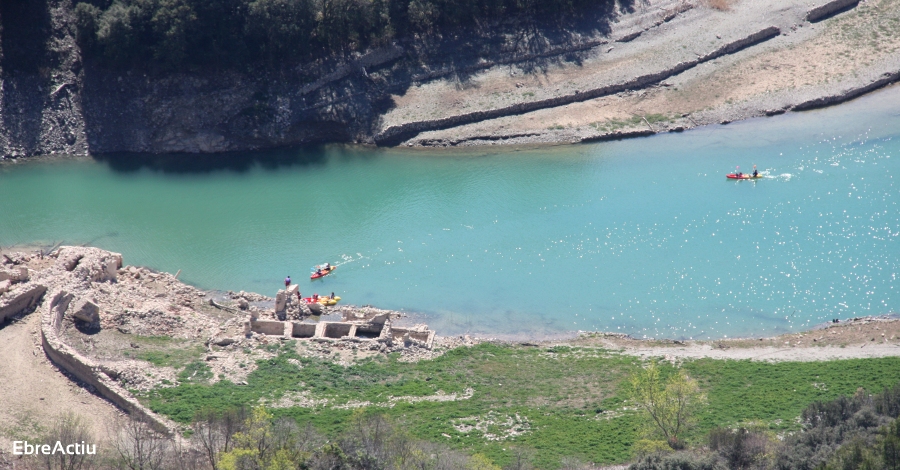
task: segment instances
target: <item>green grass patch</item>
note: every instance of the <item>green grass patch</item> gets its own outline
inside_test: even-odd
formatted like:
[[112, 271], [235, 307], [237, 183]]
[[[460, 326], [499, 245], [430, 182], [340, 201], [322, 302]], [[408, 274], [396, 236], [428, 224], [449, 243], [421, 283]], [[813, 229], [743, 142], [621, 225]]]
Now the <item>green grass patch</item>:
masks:
[[[472, 454], [481, 452], [499, 465], [509, 463], [514, 446], [535, 451], [537, 468], [557, 468], [562, 457], [571, 456], [598, 463], [624, 462], [632, 457], [631, 445], [640, 437], [641, 417], [628, 408], [625, 380], [642, 365], [636, 358], [600, 349], [573, 347], [546, 348], [487, 344], [452, 350], [437, 359], [412, 363], [401, 363], [396, 356], [380, 356], [345, 368], [326, 360], [298, 356], [292, 341], [277, 347], [275, 358], [257, 361], [257, 369], [249, 375], [245, 386], [222, 381], [212, 385], [196, 380], [208, 369], [203, 362], [192, 363], [180, 375], [194, 377], [176, 387], [158, 389], [140, 398], [155, 411], [187, 424], [200, 409], [248, 406], [297, 394], [314, 399], [329, 399], [328, 405], [311, 408], [292, 407], [270, 410], [277, 416], [290, 416], [302, 423], [310, 423], [330, 437], [346, 429], [356, 408], [341, 409], [336, 406], [368, 402], [361, 412], [383, 414], [398, 421], [415, 437], [449, 445]], [[796, 419], [807, 404], [855, 392], [859, 386], [875, 391], [900, 381], [900, 357], [840, 361], [772, 364], [746, 361], [698, 360], [684, 364], [687, 373], [698, 380], [709, 402], [698, 418], [698, 426], [687, 438], [699, 443], [710, 428], [753, 421], [763, 423], [777, 431], [799, 429]], [[472, 397], [455, 401], [392, 401], [390, 397], [433, 397], [438, 393], [463, 395], [471, 387]]]
[[605, 132], [612, 132], [626, 128], [645, 126], [644, 120], [652, 125], [653, 124], [663, 122], [674, 122], [674, 117], [663, 114], [649, 114], [645, 116], [634, 116], [628, 119], [609, 119], [605, 121], [592, 123], [591, 126], [600, 131]]
[[205, 349], [200, 345], [188, 348], [178, 348], [154, 350], [141, 350], [133, 352], [133, 356], [137, 359], [148, 361], [156, 366], [167, 366], [178, 367], [183, 366], [199, 359], [204, 355]]
[[179, 373], [178, 378], [181, 383], [208, 383], [211, 378], [212, 378], [213, 374], [209, 366], [202, 362], [198, 361], [189, 364]]
[[737, 424], [743, 422], [756, 421], [768, 424], [771, 429], [779, 431], [798, 429], [797, 420], [803, 408], [813, 402], [831, 400], [841, 395], [852, 395], [859, 388], [864, 388], [872, 392], [877, 392], [900, 381], [900, 357], [830, 361], [769, 363], [745, 361], [721, 361], [708, 359], [698, 360], [685, 365], [688, 373], [700, 381], [701, 387], [707, 390], [709, 404], [706, 410], [700, 417], [700, 428], [705, 431], [715, 426]]
[[662, 114], [650, 114], [643, 117], [651, 124], [662, 122], [668, 122], [672, 120], [672, 117]]

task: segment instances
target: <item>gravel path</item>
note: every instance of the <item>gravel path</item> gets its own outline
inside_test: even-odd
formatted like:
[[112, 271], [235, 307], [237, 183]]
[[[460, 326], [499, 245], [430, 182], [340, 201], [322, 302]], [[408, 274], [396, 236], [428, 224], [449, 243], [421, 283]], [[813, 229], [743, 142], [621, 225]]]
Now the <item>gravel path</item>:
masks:
[[0, 404], [0, 453], [9, 452], [13, 440], [35, 437], [40, 431], [40, 426], [50, 423], [63, 412], [72, 412], [88, 422], [96, 436], [104, 436], [106, 432], [105, 423], [111, 423], [120, 412], [105, 400], [81, 387], [61, 372], [47, 360], [39, 344], [38, 337], [41, 316], [39, 312], [33, 312], [20, 320], [0, 326]]
[[593, 333], [583, 333], [576, 339], [562, 343], [585, 346], [597, 346], [620, 351], [625, 354], [644, 357], [662, 357], [668, 360], [709, 358], [715, 359], [752, 360], [775, 362], [799, 362], [900, 356], [900, 320], [895, 316], [859, 318], [837, 324], [829, 324], [807, 331], [767, 338], [745, 338], [705, 341], [637, 340], [615, 334]]
[[627, 354], [645, 357], [664, 357], [678, 359], [696, 359], [701, 358], [768, 361], [773, 362], [800, 362], [834, 360], [900, 356], [900, 345], [894, 344], [853, 345], [848, 347], [785, 347], [781, 348], [769, 347], [731, 349], [720, 349], [706, 345], [692, 345], [680, 348], [627, 348], [623, 351]]

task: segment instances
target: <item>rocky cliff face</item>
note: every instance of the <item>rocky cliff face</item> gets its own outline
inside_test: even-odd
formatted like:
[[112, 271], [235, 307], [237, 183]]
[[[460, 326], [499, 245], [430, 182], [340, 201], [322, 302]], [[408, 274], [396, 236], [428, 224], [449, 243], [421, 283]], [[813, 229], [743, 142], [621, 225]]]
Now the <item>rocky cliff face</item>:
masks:
[[149, 76], [145, 73], [108, 70], [84, 60], [75, 39], [73, 4], [71, 0], [12, 0], [0, 4], [0, 159], [43, 154], [77, 154], [121, 152], [175, 152], [202, 153], [278, 147], [325, 141], [352, 141], [365, 138], [384, 96], [383, 84], [365, 72], [366, 67], [377, 67], [398, 58], [403, 49], [390, 47], [341, 61], [324, 61], [277, 73], [243, 74], [232, 72], [209, 71], [187, 75]]
[[[637, 3], [619, 0], [562, 29], [555, 23], [542, 26], [525, 18], [504, 18], [465, 32], [413, 39], [362, 54], [330, 58], [274, 70], [245, 71], [204, 69], [182, 74], [157, 74], [149, 66], [115, 71], [85, 59], [75, 39], [73, 0], [1, 0], [0, 5], [0, 158], [45, 154], [162, 153], [212, 153], [285, 147], [322, 142], [364, 142], [382, 145], [437, 146], [584, 142], [640, 136], [836, 104], [900, 80], [899, 36], [885, 33], [896, 30], [897, 4], [892, 0], [874, 0], [862, 3], [849, 0], [772, 0], [730, 3], [728, 8], [713, 8], [705, 1], [647, 0]], [[879, 36], [878, 44], [863, 38]], [[646, 117], [663, 117], [653, 124]]]
[[[526, 32], [514, 20], [483, 28], [485, 32], [459, 34], [389, 46], [356, 55], [323, 59], [291, 68], [245, 72], [205, 70], [187, 74], [156, 74], [136, 68], [130, 71], [109, 70], [84, 57], [76, 41], [74, 5], [77, 0], [3, 0], [0, 9], [0, 159], [43, 154], [160, 153], [208, 153], [273, 148], [321, 142], [373, 142], [386, 112], [395, 106], [394, 96], [403, 95], [414, 84], [437, 79], [458, 83], [491, 66], [522, 62], [535, 70], [570, 56], [608, 42], [595, 36], [609, 33], [609, 23], [618, 13], [602, 10], [580, 30], [563, 31], [554, 26], [545, 29], [531, 24]], [[676, 0], [654, 0], [673, 15], [681, 11]], [[636, 27], [626, 21], [625, 29]]]
[[0, 2], [0, 99], [0, 156], [22, 156], [34, 154], [67, 153], [83, 154], [87, 151], [80, 91], [80, 79], [82, 72], [80, 53], [75, 45], [71, 23], [71, 3], [59, 1], [36, 1], [12, 0]]

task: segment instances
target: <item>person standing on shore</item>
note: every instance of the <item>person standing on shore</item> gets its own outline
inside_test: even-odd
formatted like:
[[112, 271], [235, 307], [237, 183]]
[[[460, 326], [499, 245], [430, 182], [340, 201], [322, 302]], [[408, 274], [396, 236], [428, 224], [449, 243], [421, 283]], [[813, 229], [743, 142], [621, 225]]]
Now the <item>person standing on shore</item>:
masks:
[[291, 279], [290, 276], [287, 276], [285, 279], [285, 287], [289, 287], [291, 283]]

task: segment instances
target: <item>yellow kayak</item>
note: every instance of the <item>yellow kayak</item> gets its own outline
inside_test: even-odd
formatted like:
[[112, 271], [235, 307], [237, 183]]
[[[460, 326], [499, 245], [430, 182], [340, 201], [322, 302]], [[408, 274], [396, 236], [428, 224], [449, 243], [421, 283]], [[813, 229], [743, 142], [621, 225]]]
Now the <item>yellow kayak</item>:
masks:
[[337, 296], [333, 297], [335, 298], [325, 297], [320, 297], [317, 302], [323, 305], [330, 306], [337, 304], [341, 297]]

